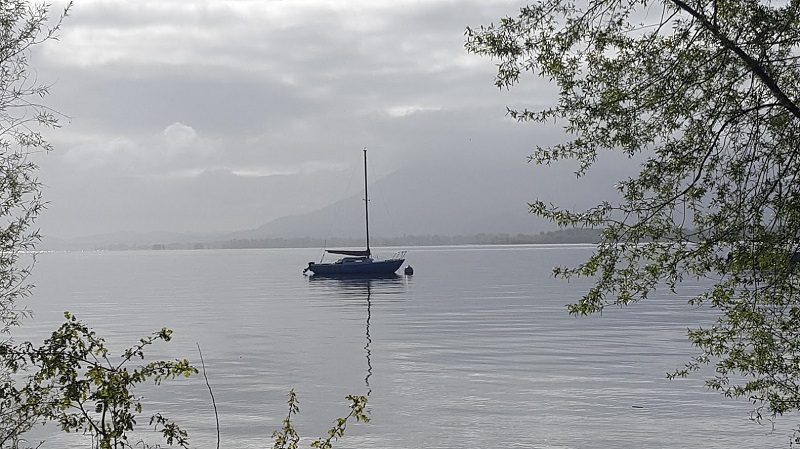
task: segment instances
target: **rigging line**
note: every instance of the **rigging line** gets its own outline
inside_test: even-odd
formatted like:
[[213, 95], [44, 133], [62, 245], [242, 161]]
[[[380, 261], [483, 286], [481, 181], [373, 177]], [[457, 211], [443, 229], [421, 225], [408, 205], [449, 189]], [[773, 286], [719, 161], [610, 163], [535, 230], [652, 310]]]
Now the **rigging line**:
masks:
[[350, 170], [347, 177], [347, 184], [344, 197], [334, 203], [336, 205], [333, 218], [331, 223], [329, 223], [328, 230], [324, 242], [320, 263], [322, 263], [325, 255], [325, 251], [327, 247], [327, 241], [330, 239], [332, 231], [338, 221], [343, 202], [345, 200], [350, 197], [349, 195], [354, 177], [354, 173], [356, 165], [350, 165]]
[[327, 248], [327, 236], [323, 243], [322, 253], [321, 256], [319, 264], [323, 263], [325, 252]]
[[378, 196], [381, 200], [382, 204], [381, 205], [384, 212], [388, 221], [389, 227], [392, 235], [398, 235], [396, 229], [394, 225], [394, 220], [391, 214], [390, 209], [387, 202], [387, 196], [383, 190], [379, 188], [378, 181], [384, 179], [378, 177], [376, 172], [371, 162], [368, 161], [369, 169], [373, 176], [372, 179], [376, 180], [372, 185], [373, 192], [378, 191]]

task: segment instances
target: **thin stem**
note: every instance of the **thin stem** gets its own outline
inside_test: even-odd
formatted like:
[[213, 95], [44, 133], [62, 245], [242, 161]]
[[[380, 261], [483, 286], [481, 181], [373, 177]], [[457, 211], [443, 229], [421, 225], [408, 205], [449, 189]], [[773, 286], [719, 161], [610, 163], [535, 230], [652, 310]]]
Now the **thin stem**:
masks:
[[205, 365], [200, 346], [198, 341], [197, 344], [198, 352], [200, 357], [203, 375], [211, 398], [215, 416], [216, 424], [217, 437], [217, 441], [216, 448], [219, 449], [220, 445], [220, 428], [218, 412], [216, 404], [214, 395], [207, 376], [206, 371]]

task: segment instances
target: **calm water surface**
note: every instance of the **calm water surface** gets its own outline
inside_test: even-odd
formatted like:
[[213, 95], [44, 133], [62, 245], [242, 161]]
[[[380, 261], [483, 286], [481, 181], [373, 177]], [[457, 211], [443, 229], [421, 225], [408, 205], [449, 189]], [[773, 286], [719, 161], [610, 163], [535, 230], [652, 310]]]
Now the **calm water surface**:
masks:
[[[297, 428], [309, 440], [324, 434], [335, 418], [347, 414], [346, 394], [369, 395], [370, 424], [351, 426], [337, 448], [421, 448], [500, 447], [506, 448], [787, 447], [792, 424], [786, 419], [773, 427], [749, 421], [750, 404], [726, 399], [702, 387], [702, 378], [668, 381], [664, 374], [681, 366], [693, 352], [685, 337], [687, 327], [712, 322], [713, 314], [684, 304], [693, 287], [687, 285], [682, 296], [661, 296], [639, 305], [588, 318], [569, 317], [564, 306], [578, 298], [588, 284], [551, 279], [551, 266], [577, 263], [591, 251], [584, 246], [517, 246], [412, 248], [408, 260], [415, 268], [415, 276], [365, 282], [312, 279], [300, 273], [309, 260], [319, 259], [319, 250], [294, 249], [264, 250], [44, 253], [35, 269], [36, 292], [29, 305], [37, 315], [15, 334], [18, 339], [42, 339], [59, 324], [66, 309], [93, 327], [117, 352], [164, 325], [174, 330], [174, 341], [152, 348], [154, 357], [187, 358], [199, 367], [198, 343], [218, 406], [223, 448], [266, 448], [285, 415], [287, 392], [293, 387], [301, 400]], [[214, 448], [217, 442], [213, 406], [202, 375], [136, 391], [145, 398], [145, 413], [164, 412], [189, 430], [193, 448]], [[33, 435], [48, 447], [87, 447], [85, 438], [46, 428]], [[150, 443], [159, 442], [155, 435], [144, 434]]]

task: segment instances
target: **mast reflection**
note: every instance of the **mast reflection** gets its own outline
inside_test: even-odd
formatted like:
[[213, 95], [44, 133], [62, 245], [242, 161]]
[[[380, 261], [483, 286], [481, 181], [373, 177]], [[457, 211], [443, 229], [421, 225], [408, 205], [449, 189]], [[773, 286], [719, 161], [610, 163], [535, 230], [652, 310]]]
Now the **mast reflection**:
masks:
[[366, 397], [369, 397], [372, 391], [369, 382], [369, 380], [372, 375], [371, 353], [370, 346], [371, 342], [372, 342], [370, 334], [371, 305], [371, 285], [367, 282], [367, 298], [366, 296], [367, 304], [366, 335], [366, 344], [364, 348], [366, 352], [367, 368], [367, 374], [365, 378], [365, 382], [367, 389]]
[[364, 347], [367, 365], [364, 381], [367, 391], [366, 396], [369, 397], [372, 391], [370, 384], [370, 380], [373, 374], [371, 343], [372, 339], [370, 331], [373, 294], [377, 297], [396, 300], [405, 300], [404, 294], [408, 281], [407, 277], [396, 275], [374, 278], [339, 278], [308, 276], [309, 285], [316, 290], [327, 300], [334, 300], [337, 307], [352, 305], [354, 301], [366, 300], [365, 346]]

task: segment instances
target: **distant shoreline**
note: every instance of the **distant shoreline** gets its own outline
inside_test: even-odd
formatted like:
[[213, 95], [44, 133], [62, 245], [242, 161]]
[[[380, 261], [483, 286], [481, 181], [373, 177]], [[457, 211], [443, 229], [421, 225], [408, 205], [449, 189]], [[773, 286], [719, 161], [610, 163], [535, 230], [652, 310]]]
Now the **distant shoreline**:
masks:
[[[188, 250], [211, 249], [251, 249], [274, 248], [304, 248], [361, 247], [365, 244], [363, 238], [331, 238], [327, 239], [309, 238], [250, 238], [209, 241], [179, 242], [118, 243], [64, 242], [51, 248], [44, 244], [42, 250], [102, 250], [117, 251], [140, 250]], [[394, 237], [390, 238], [375, 237], [370, 240], [373, 247], [435, 246], [549, 244], [593, 244], [599, 242], [600, 229], [565, 229], [553, 231], [544, 231], [537, 234], [517, 234], [513, 235], [504, 233], [449, 236], [434, 235]]]

